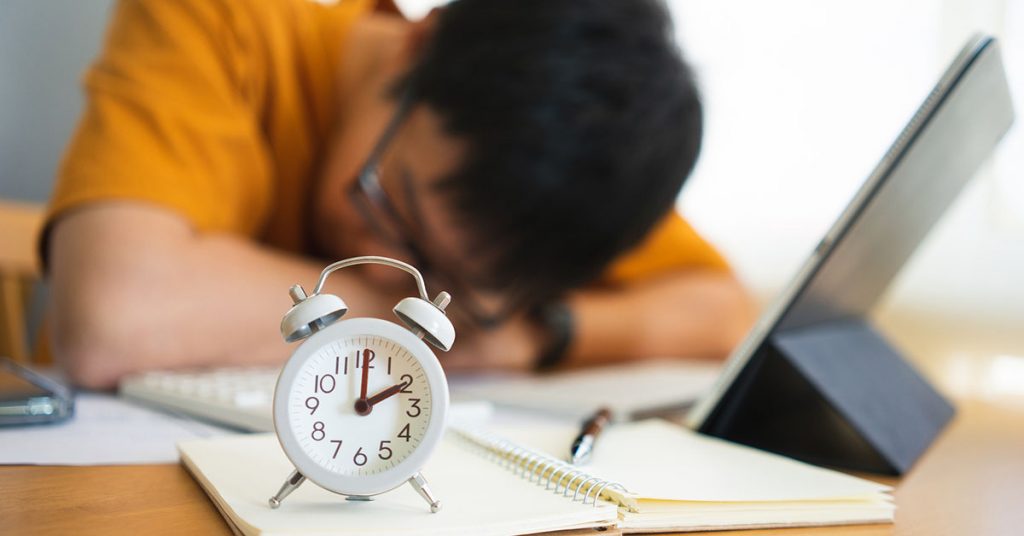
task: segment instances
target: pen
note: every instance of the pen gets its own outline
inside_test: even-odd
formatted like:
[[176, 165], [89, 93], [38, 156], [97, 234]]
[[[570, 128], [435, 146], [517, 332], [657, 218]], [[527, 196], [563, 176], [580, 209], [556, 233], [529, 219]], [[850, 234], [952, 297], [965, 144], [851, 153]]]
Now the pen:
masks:
[[609, 422], [612, 414], [608, 408], [604, 407], [598, 410], [595, 414], [584, 422], [580, 433], [573, 442], [570, 449], [570, 461], [575, 465], [584, 464], [588, 462], [592, 453], [595, 441], [605, 427]]

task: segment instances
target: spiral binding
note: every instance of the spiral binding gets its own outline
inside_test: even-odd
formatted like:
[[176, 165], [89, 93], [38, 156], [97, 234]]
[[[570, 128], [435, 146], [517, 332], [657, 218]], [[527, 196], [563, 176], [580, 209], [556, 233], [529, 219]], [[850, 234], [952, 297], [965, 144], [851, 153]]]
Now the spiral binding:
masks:
[[452, 426], [451, 429], [456, 435], [481, 452], [483, 456], [532, 483], [543, 484], [545, 489], [561, 495], [574, 501], [597, 506], [599, 498], [633, 509], [633, 505], [624, 502], [623, 498], [630, 493], [622, 484], [592, 475], [569, 463], [516, 444], [509, 440], [488, 432]]

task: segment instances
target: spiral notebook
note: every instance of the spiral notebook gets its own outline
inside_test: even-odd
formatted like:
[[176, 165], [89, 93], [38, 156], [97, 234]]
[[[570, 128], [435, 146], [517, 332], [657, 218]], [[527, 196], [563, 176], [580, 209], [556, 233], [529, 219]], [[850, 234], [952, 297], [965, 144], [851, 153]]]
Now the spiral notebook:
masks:
[[212, 438], [180, 443], [181, 459], [207, 492], [237, 534], [438, 534], [508, 535], [618, 526], [625, 533], [789, 526], [891, 522], [894, 510], [888, 487], [696, 434], [666, 422], [654, 420], [613, 426], [602, 435], [591, 466], [580, 468], [561, 461], [553, 454], [567, 447], [572, 427], [536, 426], [491, 431], [452, 427], [422, 471], [444, 506], [439, 514], [431, 514], [422, 499], [406, 485], [366, 503], [353, 503], [307, 482], [277, 510], [270, 510], [266, 501], [292, 469], [272, 434]]
[[550, 422], [480, 431], [458, 431], [464, 438], [512, 472], [549, 490], [559, 481], [572, 489], [581, 488], [579, 495], [586, 502], [595, 495], [620, 506], [617, 526], [625, 533], [740, 529], [878, 523], [892, 523], [895, 509], [891, 487], [696, 433], [666, 421], [650, 420], [614, 425], [599, 437], [590, 464], [580, 469], [557, 459], [558, 453], [565, 453], [578, 429]]

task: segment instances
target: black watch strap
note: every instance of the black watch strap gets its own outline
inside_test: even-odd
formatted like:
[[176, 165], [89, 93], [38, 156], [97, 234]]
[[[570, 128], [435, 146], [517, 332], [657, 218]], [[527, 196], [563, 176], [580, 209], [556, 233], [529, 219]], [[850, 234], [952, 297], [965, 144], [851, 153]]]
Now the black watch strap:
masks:
[[548, 341], [535, 362], [535, 369], [539, 371], [552, 369], [564, 361], [573, 338], [574, 330], [574, 321], [572, 313], [568, 306], [562, 303], [550, 303], [538, 309], [537, 314], [538, 320], [548, 333]]

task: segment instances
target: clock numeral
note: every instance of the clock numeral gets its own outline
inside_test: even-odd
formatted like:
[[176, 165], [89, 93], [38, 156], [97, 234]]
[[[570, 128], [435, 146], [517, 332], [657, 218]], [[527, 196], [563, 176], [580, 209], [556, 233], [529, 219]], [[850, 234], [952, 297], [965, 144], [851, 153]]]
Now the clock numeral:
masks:
[[397, 437], [405, 439], [406, 443], [410, 441], [410, 424], [406, 424], [402, 429], [397, 435]]
[[313, 426], [313, 430], [311, 433], [311, 438], [316, 441], [320, 441], [324, 439], [325, 435], [324, 424], [322, 421], [316, 421]]
[[344, 365], [343, 372], [344, 370], [344, 375], [348, 375], [348, 369], [349, 357], [345, 356], [344, 361]]
[[332, 393], [336, 386], [336, 381], [333, 375], [327, 374], [321, 376], [316, 374], [314, 381], [314, 393], [324, 392], [325, 393]]
[[358, 466], [362, 466], [366, 464], [369, 458], [362, 452], [361, 446], [356, 452], [353, 458], [353, 463]]
[[[391, 448], [386, 445], [391, 442], [388, 440], [381, 440], [379, 447], [379, 451], [378, 455], [381, 460], [387, 460], [391, 458], [393, 453]], [[383, 454], [386, 450], [386, 456]]]
[[335, 359], [335, 375], [339, 375], [340, 356], [336, 356]]
[[306, 408], [310, 410], [310, 415], [313, 415], [318, 408], [319, 404], [318, 398], [311, 396], [306, 399], [305, 404]]
[[403, 374], [400, 378], [404, 386], [400, 393], [405, 394], [411, 394], [412, 392], [411, 387], [413, 383], [413, 377], [408, 374]]
[[389, 356], [388, 358], [387, 369], [387, 374], [390, 375], [391, 373], [392, 357]]
[[[410, 398], [411, 405], [410, 409], [406, 411], [407, 416], [414, 418], [417, 417], [421, 414], [421, 409], [419, 406], [420, 398]], [[415, 409], [415, 413], [411, 413], [413, 409]]]
[[375, 352], [368, 348], [367, 348], [362, 351], [363, 358], [361, 362], [359, 358], [360, 352], [357, 351], [356, 358], [356, 368], [360, 368], [367, 367], [371, 369], [376, 368], [373, 364], [375, 357]]
[[339, 452], [343, 442], [342, 440], [332, 440], [329, 442], [337, 444], [334, 452], [332, 456], [332, 459], [336, 459], [337, 456]]

